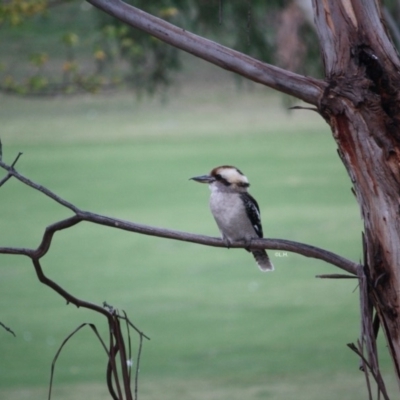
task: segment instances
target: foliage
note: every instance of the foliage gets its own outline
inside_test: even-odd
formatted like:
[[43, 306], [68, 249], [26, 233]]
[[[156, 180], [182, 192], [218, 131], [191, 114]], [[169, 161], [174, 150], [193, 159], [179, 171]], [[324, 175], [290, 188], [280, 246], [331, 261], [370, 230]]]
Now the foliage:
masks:
[[[203, 35], [209, 35], [216, 40], [224, 44], [269, 62], [273, 60], [274, 48], [274, 35], [277, 25], [275, 21], [279, 8], [283, 6], [284, 1], [272, 1], [267, 5], [265, 1], [248, 1], [226, 2], [199, 0], [201, 1], [174, 0], [149, 2], [145, 0], [128, 1], [136, 7], [176, 25]], [[120, 22], [104, 14], [99, 14], [100, 26], [119, 39], [117, 43], [123, 58], [128, 61], [131, 67], [129, 77], [135, 88], [143, 87], [152, 92], [159, 87], [169, 85], [172, 72], [181, 69], [180, 54], [174, 47], [167, 46], [158, 40], [141, 31], [130, 28]]]
[[[150, 93], [165, 89], [171, 82], [175, 73], [182, 68], [180, 51], [140, 31], [131, 28], [94, 9], [88, 4], [75, 1], [61, 2], [54, 0], [13, 0], [0, 6], [0, 27], [4, 34], [4, 40], [15, 45], [28, 40], [28, 35], [36, 42], [19, 52], [5, 48], [0, 66], [0, 88], [6, 92], [25, 94], [41, 94], [78, 93], [84, 91], [94, 92], [127, 84], [137, 92], [146, 91]], [[276, 62], [277, 46], [277, 36], [281, 13], [290, 2], [286, 1], [243, 0], [234, 2], [202, 0], [183, 0], [151, 1], [140, 0], [133, 2], [134, 6], [174, 24], [202, 35], [268, 62]], [[313, 66], [316, 60], [315, 33], [310, 29], [301, 32], [307, 44], [308, 64]], [[45, 38], [42, 25], [44, 21], [49, 26]], [[302, 73], [306, 69], [302, 62], [300, 68]], [[18, 63], [18, 69], [12, 68], [14, 63]], [[21, 60], [25, 52], [27, 57]]]
[[[174, 75], [182, 68], [181, 55], [178, 50], [138, 30], [133, 29], [84, 3], [73, 0], [61, 2], [57, 0], [11, 0], [0, 5], [0, 28], [2, 32], [2, 59], [0, 63], [0, 90], [10, 93], [29, 94], [70, 94], [112, 89], [127, 85], [139, 94], [144, 91], [151, 93], [166, 89], [173, 80]], [[257, 58], [306, 75], [319, 76], [321, 71], [319, 50], [314, 29], [294, 1], [284, 0], [245, 0], [235, 1], [213, 0], [127, 0], [136, 7], [183, 28], [192, 31]], [[391, 0], [384, 3], [396, 21], [400, 14], [398, 2]], [[19, 51], [14, 50], [28, 40], [27, 35], [33, 40]], [[43, 21], [49, 26], [49, 31], [43, 32]]]
[[25, 18], [44, 12], [47, 8], [48, 4], [48, 0], [11, 0], [6, 2], [2, 2], [0, 6], [0, 24], [7, 22], [11, 23], [11, 25], [17, 25], [22, 23]]
[[[8, 93], [54, 95], [93, 92], [127, 86], [139, 93], [144, 91], [151, 93], [166, 89], [173, 81], [174, 75], [182, 69], [181, 54], [178, 50], [95, 9], [87, 3], [80, 3], [75, 0], [64, 1], [54, 0], [11, 0], [0, 5], [0, 28], [2, 32], [2, 59], [0, 63], [0, 90]], [[178, 26], [204, 36], [259, 59], [305, 75], [319, 76], [321, 69], [319, 51], [314, 28], [295, 1], [283, 0], [266, 1], [262, 0], [225, 1], [221, 0], [126, 0], [136, 7]], [[400, 14], [398, 2], [386, 0], [385, 5], [396, 20]], [[44, 30], [43, 25], [47, 25], [48, 29]]]

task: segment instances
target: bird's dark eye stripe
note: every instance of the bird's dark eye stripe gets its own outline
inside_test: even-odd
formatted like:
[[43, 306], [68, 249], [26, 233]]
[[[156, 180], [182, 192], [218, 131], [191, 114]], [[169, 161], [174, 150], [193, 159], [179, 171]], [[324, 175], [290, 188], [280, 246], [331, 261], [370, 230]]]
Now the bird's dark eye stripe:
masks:
[[216, 174], [215, 176], [216, 180], [220, 181], [222, 183], [226, 186], [230, 186], [231, 184], [224, 178], [219, 174]]

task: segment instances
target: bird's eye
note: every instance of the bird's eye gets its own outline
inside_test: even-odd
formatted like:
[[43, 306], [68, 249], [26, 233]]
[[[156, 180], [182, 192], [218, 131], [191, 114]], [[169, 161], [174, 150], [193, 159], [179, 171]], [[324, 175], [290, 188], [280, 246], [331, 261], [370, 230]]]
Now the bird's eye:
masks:
[[222, 176], [220, 174], [216, 174], [215, 177], [217, 180], [222, 180]]

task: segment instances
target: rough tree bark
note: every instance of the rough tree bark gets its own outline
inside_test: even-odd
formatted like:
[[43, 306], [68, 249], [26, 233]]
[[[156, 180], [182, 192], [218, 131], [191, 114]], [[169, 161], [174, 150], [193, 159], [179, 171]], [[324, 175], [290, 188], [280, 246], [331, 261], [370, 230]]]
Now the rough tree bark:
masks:
[[[325, 80], [320, 80], [300, 76], [266, 64], [192, 34], [127, 5], [119, 0], [87, 0], [92, 4], [136, 28], [141, 29], [175, 46], [207, 60], [226, 69], [234, 71], [248, 78], [299, 98], [314, 105], [330, 126], [338, 147], [339, 154], [350, 176], [364, 222], [364, 231], [365, 268], [360, 271], [360, 280], [367, 282], [366, 287], [367, 310], [375, 309], [386, 337], [397, 377], [400, 383], [400, 326], [399, 322], [400, 302], [400, 228], [399, 224], [400, 160], [400, 107], [398, 89], [400, 85], [400, 61], [384, 25], [378, 0], [313, 0], [315, 18], [325, 69]], [[373, 321], [364, 316], [364, 320]]]
[[365, 270], [368, 280], [369, 298], [377, 314], [386, 337], [398, 380], [400, 380], [400, 326], [399, 322], [400, 300], [400, 227], [399, 223], [400, 157], [400, 104], [399, 100], [400, 74], [400, 61], [383, 23], [379, 5], [374, 0], [330, 1], [314, 1], [314, 5], [326, 76], [327, 87], [318, 105], [319, 111], [331, 127], [338, 149], [339, 154], [350, 176], [364, 222], [365, 246]]

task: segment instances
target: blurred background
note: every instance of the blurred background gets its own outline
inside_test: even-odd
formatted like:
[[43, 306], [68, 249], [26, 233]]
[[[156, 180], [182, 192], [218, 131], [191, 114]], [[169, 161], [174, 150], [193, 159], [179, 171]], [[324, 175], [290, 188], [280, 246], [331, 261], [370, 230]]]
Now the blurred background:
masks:
[[[361, 236], [362, 224], [349, 179], [337, 153], [328, 125], [312, 110], [288, 110], [293, 101], [258, 85], [249, 83], [204, 62], [172, 50], [157, 41], [141, 42], [123, 29], [95, 13], [87, 3], [73, 2], [28, 16], [20, 11], [16, 22], [5, 12], [2, 22], [2, 83], [0, 115], [4, 162], [11, 163], [19, 151], [24, 152], [17, 165], [17, 170], [80, 208], [129, 221], [212, 236], [220, 236], [208, 207], [209, 188], [188, 180], [223, 164], [235, 165], [248, 176], [252, 193], [260, 205], [265, 236], [299, 241], [328, 249], [356, 262], [362, 259]], [[359, 360], [345, 345], [358, 340], [360, 326], [356, 280], [315, 280], [316, 274], [340, 272], [323, 262], [284, 252], [268, 251], [276, 270], [268, 274], [261, 274], [250, 254], [242, 250], [225, 250], [128, 233], [84, 223], [57, 234], [42, 264], [48, 276], [75, 296], [99, 304], [106, 302], [126, 312], [134, 324], [152, 339], [143, 343], [138, 394], [143, 399], [335, 399], [339, 398], [366, 399], [365, 376], [358, 370]], [[0, 321], [16, 332], [16, 338], [0, 328], [0, 399], [46, 399], [52, 359], [66, 336], [82, 323], [94, 323], [107, 342], [107, 322], [101, 317], [70, 305], [38, 281], [28, 258], [0, 255]], [[12, 179], [0, 189], [0, 246], [37, 248], [46, 226], [72, 214], [37, 192]], [[109, 399], [105, 381], [106, 355], [90, 329], [83, 329], [67, 343], [56, 364], [53, 392], [53, 399]], [[209, 30], [209, 36], [227, 44], [239, 42], [231, 31], [235, 8], [225, 8], [221, 25], [218, 1], [203, 15], [191, 6], [192, 17], [183, 19], [183, 0], [149, 11], [187, 23], [213, 17], [215, 30]], [[277, 60], [277, 36], [264, 37], [272, 51], [264, 55], [249, 46], [256, 23], [248, 25], [248, 7], [237, 32], [248, 52], [268, 61]], [[263, 16], [275, 34], [291, 2], [273, 2], [276, 14], [251, 13]], [[381, 366], [391, 394], [397, 391], [384, 341], [380, 338]], [[318, 75], [319, 64], [300, 61], [289, 68]], [[125, 40], [135, 58], [129, 60], [117, 44]], [[100, 36], [106, 34], [114, 45], [100, 47]], [[303, 19], [298, 32], [314, 35]], [[138, 337], [132, 335], [133, 350], [137, 351]]]

